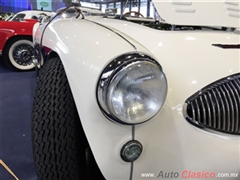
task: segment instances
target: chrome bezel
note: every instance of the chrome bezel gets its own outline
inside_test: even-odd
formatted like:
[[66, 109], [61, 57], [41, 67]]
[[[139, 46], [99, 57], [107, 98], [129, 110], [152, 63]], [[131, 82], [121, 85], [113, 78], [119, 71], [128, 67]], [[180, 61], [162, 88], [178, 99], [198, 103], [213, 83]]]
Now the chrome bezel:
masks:
[[159, 69], [163, 74], [166, 80], [166, 77], [164, 73], [160, 64], [151, 57], [145, 54], [141, 53], [128, 53], [120, 56], [112, 60], [105, 68], [101, 74], [97, 86], [96, 97], [97, 95], [97, 101], [100, 108], [103, 113], [110, 121], [119, 123], [125, 125], [132, 125], [141, 124], [151, 119], [152, 117], [151, 118], [139, 123], [126, 123], [119, 119], [109, 112], [107, 105], [107, 95], [109, 90], [108, 88], [110, 84], [116, 75], [130, 65], [140, 62], [149, 62], [153, 63], [158, 66]]
[[[143, 146], [142, 145], [139, 141], [135, 140], [130, 140], [132, 141], [129, 141], [125, 144], [123, 146], [120, 152], [120, 155], [123, 161], [128, 162], [134, 162], [136, 160], [140, 157], [143, 150]], [[136, 146], [141, 150], [139, 155], [136, 159], [132, 160], [132, 161], [128, 159], [125, 155], [126, 151], [133, 146]]]

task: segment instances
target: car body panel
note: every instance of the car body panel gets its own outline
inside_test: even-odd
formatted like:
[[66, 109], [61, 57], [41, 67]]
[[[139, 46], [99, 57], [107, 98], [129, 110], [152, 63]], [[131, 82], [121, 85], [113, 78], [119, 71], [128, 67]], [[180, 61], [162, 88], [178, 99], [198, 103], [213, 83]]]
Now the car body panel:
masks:
[[[135, 127], [135, 138], [141, 142], [145, 148], [141, 158], [134, 163], [134, 175], [135, 179], [141, 179], [141, 173], [150, 172], [154, 172], [156, 176], [159, 171], [168, 172], [174, 171], [180, 173], [185, 169], [198, 172], [200, 167], [204, 167], [204, 171], [212, 171], [216, 173], [227, 172], [233, 172], [238, 173], [240, 168], [240, 137], [235, 135], [229, 135], [201, 130], [189, 124], [185, 119], [183, 113], [183, 106], [186, 99], [193, 94], [205, 86], [219, 79], [240, 72], [240, 49], [223, 49], [212, 45], [215, 44], [240, 44], [239, 34], [235, 34], [231, 32], [226, 32], [207, 30], [205, 32], [201, 31], [161, 31], [142, 27], [140, 32], [138, 29], [140, 25], [107, 19], [92, 17], [96, 21], [109, 27], [115, 28], [133, 38], [150, 50], [164, 69], [168, 80], [168, 94], [166, 102], [160, 113], [149, 122]], [[232, 156], [216, 158], [222, 154], [227, 154], [230, 148]], [[223, 163], [231, 164], [231, 167], [222, 166]], [[218, 151], [211, 156], [208, 153]], [[155, 164], [151, 166], [147, 166], [144, 164]], [[175, 53], [171, 53], [173, 47]]]
[[[126, 141], [132, 138], [132, 126], [120, 126], [111, 122], [101, 113], [96, 100], [96, 84], [99, 78], [99, 74], [108, 63], [118, 54], [136, 52], [135, 47], [143, 51], [144, 47], [135, 43], [133, 47], [131, 43], [125, 41], [123, 38], [111, 31], [94, 23], [84, 20], [72, 19], [71, 21], [67, 20], [57, 20], [49, 25], [45, 32], [45, 37], [43, 41], [44, 46], [50, 48], [57, 53], [60, 57], [64, 66], [70, 85], [73, 90], [73, 95], [79, 111], [80, 119], [83, 119], [82, 124], [96, 160], [101, 167], [101, 170], [107, 179], [116, 179], [117, 176], [120, 179], [128, 179], [130, 172], [130, 164], [122, 161], [120, 157], [115, 155], [120, 154], [119, 150]], [[39, 43], [41, 36], [41, 29], [45, 29], [42, 25], [37, 31], [35, 37], [37, 42]], [[89, 37], [89, 41], [76, 41], [76, 39], [83, 39], [86, 33], [89, 33], [91, 30], [92, 37]], [[113, 171], [111, 174], [107, 173], [109, 171], [109, 167], [116, 169], [120, 168], [123, 171]], [[65, 32], [69, 30], [71, 26], [71, 33], [64, 37]], [[108, 48], [112, 49], [111, 53], [105, 53]], [[95, 53], [84, 53], [92, 49]], [[85, 74], [88, 76], [82, 76], [79, 74]], [[58, 34], [55, 33], [59, 30]], [[82, 27], [80, 31], [79, 27]], [[95, 133], [91, 133], [93, 130]]]
[[11, 37], [15, 36], [24, 35], [33, 37], [32, 36], [32, 29], [35, 23], [39, 21], [36, 20], [27, 20], [23, 22], [4, 21], [0, 21], [0, 52], [2, 52], [6, 43]]
[[178, 25], [185, 25], [208, 26], [215, 26], [236, 27], [240, 27], [240, 4], [238, 0], [232, 1], [213, 0], [209, 1], [189, 0], [182, 1], [162, 0], [153, 0], [154, 5], [162, 19], [163, 19], [168, 23]]
[[[141, 31], [139, 31], [139, 25], [134, 23], [98, 17], [90, 17], [92, 21], [97, 22], [111, 28], [116, 29], [121, 32], [134, 39], [141, 44], [153, 54], [164, 68], [164, 70], [168, 78], [173, 79], [177, 78], [188, 80], [185, 82], [173, 82], [173, 88], [176, 89], [175, 87], [183, 88], [180, 90], [187, 94], [183, 97], [179, 96], [180, 99], [175, 101], [182, 102], [190, 95], [194, 93], [203, 87], [216, 80], [234, 73], [238, 73], [240, 69], [240, 53], [239, 49], [223, 49], [212, 45], [215, 44], [240, 44], [240, 39], [239, 34], [231, 32], [214, 31], [206, 29], [205, 31], [163, 31], [152, 29], [141, 25]], [[175, 52], [171, 54], [171, 47], [174, 47]], [[195, 55], [200, 52], [199, 51], [203, 52], [200, 57]], [[191, 88], [187, 88], [187, 92], [185, 88], [191, 84]], [[199, 67], [199, 71], [196, 71], [195, 66]], [[202, 75], [202, 69], [207, 76]], [[195, 61], [200, 62], [197, 66]], [[232, 56], [231, 61], [227, 59]], [[179, 59], [179, 57], [184, 57], [183, 59]], [[192, 77], [187, 78], [191, 74]], [[185, 74], [181, 72], [186, 72]]]
[[[186, 121], [183, 115], [183, 106], [186, 99], [196, 92], [212, 82], [235, 73], [239, 73], [240, 67], [240, 49], [223, 49], [212, 45], [215, 44], [240, 44], [239, 34], [233, 32], [219, 31], [208, 29], [200, 31], [164, 31], [152, 29], [126, 21], [88, 16], [85, 20], [76, 18], [55, 20], [47, 27], [42, 37], [43, 25], [38, 28], [35, 35], [35, 42], [40, 43], [43, 36], [42, 45], [50, 48], [58, 54], [64, 66], [83, 127], [98, 165], [106, 179], [130, 179], [131, 167], [133, 167], [133, 179], [141, 179], [141, 173], [155, 173], [155, 175], [160, 171], [169, 172], [173, 171], [180, 172], [186, 169], [192, 171], [211, 171], [215, 173], [228, 172], [239, 173], [240, 165], [240, 136], [224, 134], [202, 130], [193, 126]], [[160, 112], [150, 121], [140, 125], [129, 126], [112, 123], [104, 116], [99, 107], [96, 98], [96, 90], [98, 80], [102, 71], [110, 61], [123, 53], [139, 52], [147, 54], [156, 59], [163, 68], [168, 81], [168, 93], [166, 101]], [[134, 138], [143, 144], [143, 153], [133, 164], [124, 162], [119, 155], [123, 144]], [[223, 166], [224, 162], [227, 166]]]

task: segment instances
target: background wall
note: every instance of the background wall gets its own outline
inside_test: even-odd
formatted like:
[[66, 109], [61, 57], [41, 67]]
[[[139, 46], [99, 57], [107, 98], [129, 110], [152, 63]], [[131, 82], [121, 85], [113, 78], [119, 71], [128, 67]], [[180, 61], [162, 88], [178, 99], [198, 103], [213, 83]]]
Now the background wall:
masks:
[[[59, 8], [68, 6], [71, 4], [72, 0], [0, 0], [0, 12], [11, 12], [16, 13], [23, 10], [38, 9], [40, 10], [42, 8], [45, 10], [52, 11], [56, 12]], [[91, 3], [92, 2], [96, 1], [105, 2], [100, 5], [99, 4], [95, 5], [99, 7], [104, 12], [106, 8], [115, 8], [119, 9], [117, 14], [125, 13], [131, 11], [135, 11], [140, 12], [143, 16], [147, 17], [151, 17], [155, 19], [159, 18], [158, 14], [157, 14], [153, 5], [151, 1], [145, 0], [133, 0], [125, 1], [127, 0], [120, 2], [121, 1], [115, 2], [113, 4], [113, 0], [91, 0]], [[81, 4], [84, 6], [87, 6], [83, 3], [90, 2], [90, 0], [81, 0]], [[78, 0], [73, 0], [76, 1], [80, 1]], [[126, 7], [125, 9], [123, 8]]]
[[15, 13], [24, 10], [37, 9], [41, 9], [42, 6], [44, 10], [55, 11], [60, 8], [63, 7], [67, 6], [70, 2], [71, 4], [71, 0], [34, 0], [36, 1], [30, 0], [0, 0], [0, 12], [13, 12]]

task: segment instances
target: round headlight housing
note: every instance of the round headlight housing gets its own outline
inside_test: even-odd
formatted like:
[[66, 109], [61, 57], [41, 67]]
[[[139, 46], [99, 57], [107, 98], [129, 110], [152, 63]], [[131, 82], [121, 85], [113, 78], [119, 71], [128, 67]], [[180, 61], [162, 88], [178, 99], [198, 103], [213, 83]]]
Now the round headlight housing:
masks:
[[126, 54], [119, 57], [113, 60], [104, 70], [98, 84], [97, 94], [98, 102], [103, 112], [109, 119], [119, 123], [124, 124], [130, 125], [139, 124], [147, 121], [154, 117], [161, 108], [166, 98], [167, 90], [167, 81], [165, 75], [162, 70], [161, 66], [152, 58], [144, 54]]

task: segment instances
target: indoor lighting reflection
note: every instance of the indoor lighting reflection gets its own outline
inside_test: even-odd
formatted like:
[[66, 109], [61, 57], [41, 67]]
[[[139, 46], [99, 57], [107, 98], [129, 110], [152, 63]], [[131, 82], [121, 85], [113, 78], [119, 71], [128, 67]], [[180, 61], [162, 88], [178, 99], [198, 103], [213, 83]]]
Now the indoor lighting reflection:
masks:
[[179, 104], [174, 107], [172, 107], [172, 110], [177, 110], [179, 112], [177, 113], [182, 113], [182, 106], [184, 105], [181, 104]]
[[192, 84], [196, 84], [197, 82], [198, 81], [194, 80], [193, 79]]
[[193, 37], [188, 36], [190, 37], [186, 37], [185, 39], [191, 41], [197, 39]]
[[56, 43], [56, 44], [59, 49], [65, 54], [67, 54], [68, 50], [68, 48], [63, 44], [59, 42]]

